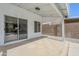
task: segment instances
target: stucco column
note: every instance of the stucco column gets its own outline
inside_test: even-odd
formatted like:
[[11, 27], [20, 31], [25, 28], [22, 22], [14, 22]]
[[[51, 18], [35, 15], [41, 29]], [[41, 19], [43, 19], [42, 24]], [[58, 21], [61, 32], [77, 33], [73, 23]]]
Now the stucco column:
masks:
[[62, 40], [65, 40], [65, 29], [64, 22], [64, 18], [62, 18]]

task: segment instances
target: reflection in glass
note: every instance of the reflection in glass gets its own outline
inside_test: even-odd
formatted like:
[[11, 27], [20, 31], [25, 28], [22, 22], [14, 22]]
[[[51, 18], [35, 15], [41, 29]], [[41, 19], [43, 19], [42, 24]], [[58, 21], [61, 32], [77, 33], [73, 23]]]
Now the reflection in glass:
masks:
[[13, 41], [18, 39], [17, 36], [17, 28], [18, 30], [17, 25], [17, 18], [6, 16], [5, 17], [5, 42]]
[[27, 37], [27, 20], [21, 19], [19, 19], [19, 39], [26, 39]]
[[35, 21], [34, 24], [34, 32], [37, 33], [35, 32], [40, 32], [40, 22]]
[[5, 16], [5, 43], [8, 42], [17, 40], [22, 39], [26, 39], [27, 37], [27, 20], [15, 18], [16, 17]]

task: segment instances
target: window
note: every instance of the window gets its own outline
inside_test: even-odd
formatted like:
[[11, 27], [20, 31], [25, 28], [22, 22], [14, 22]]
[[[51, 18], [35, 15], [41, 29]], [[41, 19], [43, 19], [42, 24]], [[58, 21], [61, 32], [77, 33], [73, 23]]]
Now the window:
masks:
[[40, 22], [35, 21], [34, 24], [34, 32], [40, 32]]

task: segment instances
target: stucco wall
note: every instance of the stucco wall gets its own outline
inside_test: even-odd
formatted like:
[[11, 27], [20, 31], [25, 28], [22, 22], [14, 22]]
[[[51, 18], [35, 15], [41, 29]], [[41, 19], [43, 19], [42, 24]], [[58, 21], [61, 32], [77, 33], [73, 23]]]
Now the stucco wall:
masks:
[[[47, 17], [43, 17], [43, 19], [42, 24], [43, 22], [42, 29], [42, 33], [47, 35], [58, 36], [62, 36], [62, 27], [61, 22], [62, 18], [61, 17], [57, 17], [49, 16]], [[56, 30], [56, 26], [57, 24], [57, 28]], [[57, 34], [56, 35], [56, 33], [57, 33]]]
[[58, 34], [56, 33], [57, 31], [55, 26], [54, 25], [44, 24], [46, 25], [42, 25], [42, 33], [46, 35], [49, 35], [54, 36]]
[[42, 27], [42, 33], [45, 35], [58, 36], [62, 36], [62, 29], [60, 24], [56, 25], [43, 24]]
[[52, 16], [48, 17], [43, 17], [43, 19], [42, 23], [49, 23], [54, 25], [55, 24], [60, 24], [62, 20], [62, 18], [60, 17], [55, 17]]
[[42, 17], [38, 15], [28, 11], [19, 7], [15, 6], [11, 4], [3, 3], [5, 4], [0, 4], [0, 44], [4, 44], [4, 38], [5, 40], [4, 36], [5, 38], [4, 33], [4, 21], [5, 23], [4, 19], [4, 15], [12, 16], [15, 17], [20, 18], [27, 19], [28, 23], [28, 39], [31, 38], [37, 37], [42, 35], [41, 32], [37, 33], [34, 33], [34, 21], [37, 21], [42, 22]]
[[65, 26], [65, 31], [66, 37], [75, 38], [79, 39], [79, 23], [66, 23]]

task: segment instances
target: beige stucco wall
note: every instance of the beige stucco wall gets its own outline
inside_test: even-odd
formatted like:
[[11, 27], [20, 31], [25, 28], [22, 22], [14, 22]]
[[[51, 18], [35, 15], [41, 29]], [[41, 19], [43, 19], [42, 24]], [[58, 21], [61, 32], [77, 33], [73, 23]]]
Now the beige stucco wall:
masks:
[[46, 24], [42, 25], [42, 33], [46, 35], [57, 36], [61, 36], [61, 25], [53, 25]]
[[79, 23], [66, 23], [65, 25], [65, 29], [66, 37], [75, 38], [79, 39]]
[[57, 28], [56, 30], [54, 25], [50, 25], [46, 24], [42, 26], [42, 33], [48, 35], [56, 35], [57, 33], [56, 34]]

